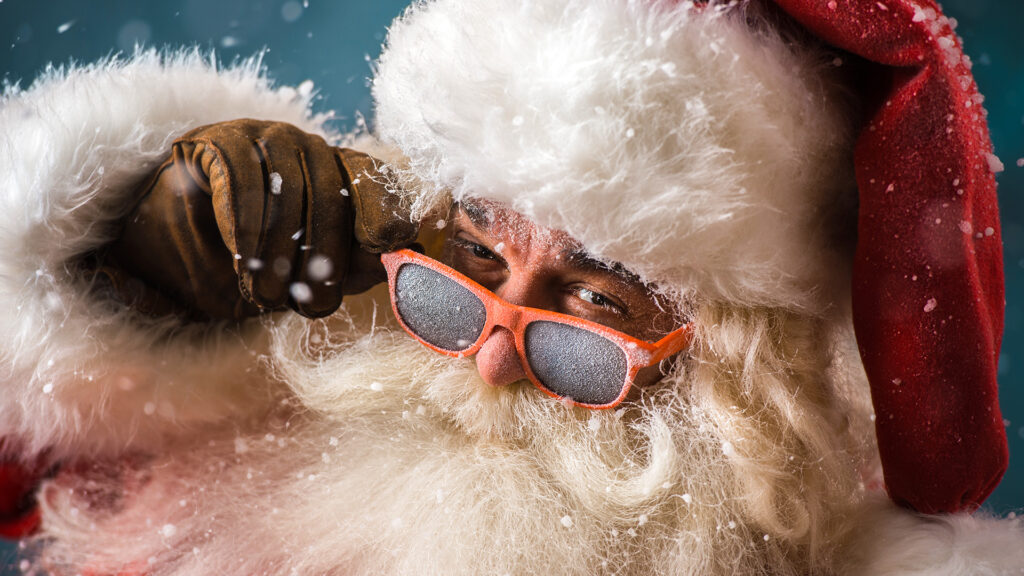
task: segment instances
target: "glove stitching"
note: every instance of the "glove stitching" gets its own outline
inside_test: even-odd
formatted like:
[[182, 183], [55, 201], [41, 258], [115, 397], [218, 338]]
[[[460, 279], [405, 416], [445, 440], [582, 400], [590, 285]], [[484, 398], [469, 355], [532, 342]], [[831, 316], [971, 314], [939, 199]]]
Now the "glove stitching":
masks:
[[[143, 202], [151, 195], [153, 190], [163, 173], [174, 164], [174, 153], [160, 165], [154, 173], [146, 180], [144, 184], [137, 189], [143, 191], [134, 200], [131, 209], [127, 212], [134, 221], [137, 221], [139, 214], [138, 212]], [[179, 146], [175, 143], [175, 147]]]
[[[255, 138], [250, 141], [258, 158], [262, 180], [262, 205], [261, 222], [257, 237], [257, 241], [252, 258], [256, 258], [264, 264], [259, 272], [264, 273], [273, 272], [273, 262], [267, 263], [264, 254], [267, 233], [269, 226], [270, 212], [270, 174], [272, 170], [269, 164], [269, 155], [261, 138]], [[245, 269], [240, 268], [244, 264], [239, 260], [239, 288], [246, 299], [260, 307], [265, 307], [261, 302], [257, 302], [254, 293], [255, 282], [255, 273], [248, 268], [248, 262], [245, 263]]]
[[[296, 154], [302, 177], [303, 186], [302, 195], [302, 213], [301, 221], [303, 222], [305, 231], [304, 236], [299, 239], [294, 260], [296, 264], [292, 280], [309, 284], [306, 275], [310, 258], [313, 250], [313, 246], [304, 242], [314, 239], [313, 228], [313, 211], [310, 207], [314, 204], [313, 193], [313, 188], [305, 156], [303, 149], [297, 149]], [[297, 302], [289, 296], [294, 309], [301, 314], [308, 317], [318, 315], [317, 311], [305, 309], [305, 304]], [[312, 300], [309, 304], [316, 304]]]
[[[336, 162], [345, 182], [345, 186], [350, 190], [349, 198], [354, 208], [353, 231], [355, 233], [356, 228], [360, 228], [364, 237], [368, 239], [371, 243], [375, 244], [379, 241], [368, 231], [364, 225], [365, 208], [363, 204], [362, 196], [357, 186], [354, 182], [353, 175], [345, 159], [343, 150], [337, 150], [334, 156]], [[354, 235], [358, 238], [358, 233]]]
[[301, 305], [292, 297], [291, 290], [291, 285], [297, 281], [301, 272], [298, 265], [302, 258], [301, 252], [305, 241], [303, 237], [308, 235], [307, 222], [308, 203], [307, 199], [308, 189], [308, 180], [304, 173], [302, 184], [303, 188], [300, 192], [299, 196], [301, 201], [300, 216], [299, 220], [302, 224], [303, 228], [299, 230], [300, 234], [296, 242], [290, 262], [290, 266], [288, 284], [286, 291], [286, 305], [290, 308], [302, 314]]

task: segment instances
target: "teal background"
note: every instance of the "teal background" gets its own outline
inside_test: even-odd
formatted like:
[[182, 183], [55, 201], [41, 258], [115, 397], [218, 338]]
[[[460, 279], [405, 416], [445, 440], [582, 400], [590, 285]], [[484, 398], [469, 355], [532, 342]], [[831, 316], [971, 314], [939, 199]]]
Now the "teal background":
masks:
[[[371, 61], [377, 57], [389, 22], [410, 2], [401, 0], [179, 0], [164, 2], [129, 0], [0, 0], [0, 72], [5, 82], [27, 85], [48, 63], [87, 62], [118, 52], [130, 52], [136, 43], [156, 47], [192, 45], [214, 50], [224, 63], [266, 49], [263, 59], [271, 77], [281, 83], [294, 85], [307, 79], [313, 80], [320, 94], [316, 108], [336, 110], [338, 129], [353, 129], [357, 112], [371, 116], [368, 82]], [[996, 153], [1007, 168], [998, 176], [1007, 286], [1006, 328], [999, 363], [1000, 397], [1010, 443], [1011, 463], [1005, 478], [984, 507], [1001, 514], [1024, 508], [1024, 269], [1024, 168], [1016, 165], [1024, 160], [1024, 2], [999, 0], [951, 0], [943, 3], [946, 14], [959, 20], [958, 30], [975, 65], [974, 73], [984, 96]], [[14, 545], [0, 544], [0, 575], [19, 573]]]

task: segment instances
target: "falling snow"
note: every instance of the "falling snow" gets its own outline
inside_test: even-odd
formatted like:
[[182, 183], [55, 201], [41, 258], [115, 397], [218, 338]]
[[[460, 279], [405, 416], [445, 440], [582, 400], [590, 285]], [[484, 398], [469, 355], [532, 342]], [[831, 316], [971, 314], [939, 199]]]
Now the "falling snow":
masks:
[[566, 515], [562, 517], [560, 521], [563, 527], [568, 528], [569, 528], [573, 526], [573, 519], [568, 515]]
[[1005, 170], [1005, 167], [998, 157], [995, 155], [990, 153], [986, 153], [986, 158], [989, 168], [993, 173], [999, 173]]
[[328, 257], [321, 255], [314, 255], [310, 260], [307, 270], [310, 279], [316, 282], [320, 282], [328, 279], [333, 271], [333, 263]]
[[281, 194], [282, 184], [283, 183], [282, 176], [277, 172], [271, 172], [269, 175], [270, 190], [272, 194], [277, 195]]
[[303, 8], [298, 1], [288, 1], [283, 4], [281, 8], [281, 16], [284, 21], [291, 23], [297, 21], [302, 16]]
[[64, 23], [58, 26], [56, 30], [58, 34], [63, 34], [69, 30], [76, 22], [76, 20], [72, 20]]
[[300, 282], [296, 282], [291, 284], [289, 291], [292, 298], [299, 303], [307, 303], [311, 301], [313, 297], [311, 288], [306, 283]]
[[929, 298], [923, 308], [924, 312], [930, 312], [934, 310], [937, 306], [937, 302], [935, 298]]

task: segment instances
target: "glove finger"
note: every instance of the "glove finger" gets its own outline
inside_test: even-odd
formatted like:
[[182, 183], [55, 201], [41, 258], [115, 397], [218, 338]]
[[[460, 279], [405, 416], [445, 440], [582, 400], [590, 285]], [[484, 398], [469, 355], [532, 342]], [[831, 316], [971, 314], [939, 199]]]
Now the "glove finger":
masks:
[[243, 267], [237, 255], [254, 256], [262, 230], [256, 225], [263, 220], [267, 204], [266, 197], [262, 201], [255, 200], [269, 193], [263, 151], [259, 148], [257, 127], [250, 122], [239, 121], [200, 129], [186, 135], [179, 144], [185, 159], [180, 163], [188, 168], [193, 179], [200, 188], [210, 194], [218, 227], [224, 243], [235, 258], [235, 268]]
[[239, 241], [235, 255], [240, 289], [252, 302], [267, 308], [280, 308], [287, 304], [298, 253], [305, 242], [304, 216], [307, 210], [306, 181], [300, 156], [294, 140], [287, 131], [272, 128], [254, 142], [254, 147], [260, 157], [261, 180], [249, 184], [253, 188], [234, 190], [237, 222], [237, 229], [248, 233], [245, 244]]
[[410, 221], [408, 208], [404, 206], [400, 195], [389, 182], [390, 178], [379, 170], [376, 161], [369, 156], [349, 149], [340, 149], [340, 157], [351, 179], [350, 184], [350, 193], [354, 210], [354, 232], [356, 240], [363, 249], [376, 253], [387, 252], [407, 245], [415, 241], [419, 226]]
[[329, 315], [341, 305], [345, 276], [349, 266], [351, 246], [355, 243], [352, 234], [353, 218], [350, 199], [346, 194], [346, 183], [342, 163], [331, 146], [313, 144], [305, 147], [300, 158], [306, 180], [305, 187], [308, 208], [305, 214], [304, 226], [308, 240], [296, 260], [295, 283], [292, 288], [292, 308], [304, 316], [312, 318]]

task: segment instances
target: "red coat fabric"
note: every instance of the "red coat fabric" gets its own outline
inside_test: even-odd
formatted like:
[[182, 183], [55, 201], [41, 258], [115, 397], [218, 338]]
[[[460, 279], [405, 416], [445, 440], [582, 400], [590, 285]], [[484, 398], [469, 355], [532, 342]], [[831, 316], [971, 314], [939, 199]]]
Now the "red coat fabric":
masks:
[[34, 532], [39, 526], [39, 513], [34, 501], [34, 492], [42, 475], [37, 471], [16, 463], [0, 461], [0, 538], [15, 539], [27, 536]]
[[853, 312], [858, 344], [871, 387], [879, 446], [887, 490], [892, 500], [927, 514], [973, 510], [991, 493], [1005, 472], [1009, 453], [997, 396], [997, 361], [1003, 327], [1004, 287], [1000, 233], [994, 173], [1002, 169], [992, 150], [980, 96], [952, 25], [932, 0], [774, 0], [779, 7], [824, 41], [876, 64], [885, 97], [869, 115], [856, 144], [855, 159], [860, 202], [857, 248], [853, 272]]

